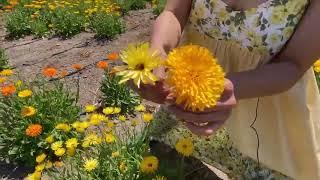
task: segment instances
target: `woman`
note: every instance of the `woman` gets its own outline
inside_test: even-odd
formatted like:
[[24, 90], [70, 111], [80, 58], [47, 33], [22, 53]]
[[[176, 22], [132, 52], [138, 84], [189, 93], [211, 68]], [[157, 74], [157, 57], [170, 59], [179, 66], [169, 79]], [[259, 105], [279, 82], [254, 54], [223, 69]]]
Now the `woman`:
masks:
[[[320, 0], [193, 0], [168, 0], [165, 10], [157, 19], [154, 25], [151, 42], [153, 48], [158, 50], [164, 56], [179, 44], [197, 44], [209, 48], [227, 73], [224, 93], [216, 108], [203, 112], [187, 112], [182, 108], [173, 104], [168, 105], [168, 109], [184, 122], [173, 127], [161, 137], [163, 141], [172, 145], [180, 137], [192, 137], [199, 152], [195, 153], [198, 158], [210, 163], [210, 145], [207, 141], [215, 132], [218, 128], [225, 124], [236, 147], [245, 154], [257, 160], [269, 167], [293, 178], [307, 180], [320, 179], [320, 98], [313, 71], [311, 67], [315, 60], [320, 57], [320, 24], [318, 19], [320, 15]], [[163, 90], [161, 80], [155, 87], [149, 86], [144, 86], [139, 90], [145, 98], [160, 103], [169, 103], [167, 92]], [[251, 126], [255, 128], [259, 136], [259, 144], [260, 148], [257, 155], [257, 137]], [[164, 70], [158, 70], [157, 74], [161, 77], [165, 76]]]

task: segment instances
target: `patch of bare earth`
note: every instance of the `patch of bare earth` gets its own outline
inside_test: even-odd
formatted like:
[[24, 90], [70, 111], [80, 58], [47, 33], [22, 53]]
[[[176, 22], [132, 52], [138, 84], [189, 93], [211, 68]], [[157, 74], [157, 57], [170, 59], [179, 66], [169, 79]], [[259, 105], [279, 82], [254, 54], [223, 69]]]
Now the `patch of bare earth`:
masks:
[[[10, 64], [18, 70], [25, 77], [31, 78], [41, 73], [42, 68], [48, 66], [56, 67], [60, 70], [65, 69], [69, 71], [70, 75], [64, 78], [66, 84], [72, 89], [76, 89], [77, 80], [79, 77], [80, 87], [80, 104], [92, 103], [97, 101], [98, 95], [98, 89], [103, 76], [103, 71], [96, 68], [95, 65], [100, 60], [105, 59], [105, 55], [112, 52], [118, 52], [126, 47], [128, 43], [132, 43], [144, 41], [148, 41], [154, 16], [149, 8], [145, 10], [133, 11], [128, 14], [124, 19], [126, 26], [126, 31], [115, 39], [111, 41], [95, 39], [93, 33], [81, 33], [70, 39], [64, 40], [57, 38], [51, 38], [35, 39], [31, 36], [26, 37], [18, 40], [10, 41], [5, 39], [6, 31], [5, 33], [3, 17], [0, 17], [0, 47], [4, 49], [10, 60]], [[188, 179], [225, 179], [223, 173], [219, 171], [215, 173], [216, 169], [210, 170], [214, 167], [204, 167], [191, 173]], [[0, 177], [5, 176], [15, 179], [21, 179], [25, 176], [28, 169], [22, 168], [18, 168], [14, 166], [5, 164], [0, 164]], [[77, 63], [84, 65], [83, 69], [75, 73], [71, 66]], [[170, 159], [176, 155], [165, 154]], [[156, 105], [152, 103], [148, 104], [152, 106]], [[195, 165], [199, 168], [199, 162]], [[191, 170], [197, 170], [197, 168], [191, 168]], [[166, 147], [158, 147], [163, 149]]]

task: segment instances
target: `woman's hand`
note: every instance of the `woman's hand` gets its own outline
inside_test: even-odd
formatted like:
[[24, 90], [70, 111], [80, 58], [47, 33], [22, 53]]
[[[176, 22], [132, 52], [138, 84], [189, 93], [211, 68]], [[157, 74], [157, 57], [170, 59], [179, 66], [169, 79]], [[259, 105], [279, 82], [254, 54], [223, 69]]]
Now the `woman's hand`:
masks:
[[154, 84], [156, 85], [141, 84], [139, 89], [131, 80], [129, 83], [128, 83], [131, 88], [139, 94], [142, 98], [156, 103], [161, 104], [165, 103], [166, 100], [168, 95], [169, 95], [169, 90], [165, 86], [164, 80], [165, 76], [165, 71], [164, 67], [157, 68], [159, 69], [154, 70], [154, 74], [160, 79]]
[[202, 136], [207, 136], [211, 135], [219, 128], [224, 124], [226, 120], [230, 117], [232, 109], [237, 103], [234, 93], [234, 88], [232, 82], [226, 78], [225, 89], [221, 98], [217, 103], [217, 104], [214, 108], [205, 110], [204, 112], [195, 112], [185, 111], [183, 107], [176, 105], [172, 105], [168, 106], [168, 110], [174, 114], [175, 114], [177, 118], [182, 120], [185, 124], [188, 129], [193, 133]]

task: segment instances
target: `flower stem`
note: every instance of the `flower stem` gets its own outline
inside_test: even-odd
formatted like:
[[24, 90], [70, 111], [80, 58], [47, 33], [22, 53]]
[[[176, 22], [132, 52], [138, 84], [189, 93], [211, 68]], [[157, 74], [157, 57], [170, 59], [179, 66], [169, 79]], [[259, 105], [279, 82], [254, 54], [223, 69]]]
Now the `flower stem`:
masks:
[[183, 155], [180, 162], [179, 177], [178, 179], [180, 180], [184, 180], [184, 157]]

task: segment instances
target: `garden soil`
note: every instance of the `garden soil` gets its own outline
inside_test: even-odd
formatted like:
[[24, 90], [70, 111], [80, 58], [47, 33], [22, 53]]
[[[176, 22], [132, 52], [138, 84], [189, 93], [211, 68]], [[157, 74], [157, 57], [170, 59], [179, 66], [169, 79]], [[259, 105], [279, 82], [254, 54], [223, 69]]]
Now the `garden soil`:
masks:
[[[70, 89], [76, 89], [79, 87], [80, 97], [79, 101], [81, 105], [96, 102], [99, 96], [98, 88], [103, 76], [103, 71], [96, 68], [95, 64], [99, 61], [105, 59], [108, 53], [118, 52], [126, 47], [130, 43], [145, 41], [149, 40], [151, 29], [151, 25], [154, 20], [154, 16], [151, 9], [144, 9], [146, 10], [133, 11], [123, 18], [126, 25], [126, 31], [115, 39], [111, 41], [105, 40], [98, 40], [94, 38], [94, 34], [89, 32], [85, 32], [77, 35], [70, 39], [63, 40], [55, 37], [51, 38], [35, 39], [31, 35], [17, 40], [10, 40], [6, 39], [6, 34], [4, 26], [4, 16], [0, 16], [0, 48], [3, 48], [9, 58], [10, 64], [21, 73], [21, 77], [35, 77], [41, 73], [43, 67], [52, 66], [61, 70], [68, 70], [69, 74], [63, 80]], [[213, 167], [208, 167], [199, 168], [199, 163], [200, 162], [193, 161], [194, 168], [190, 167], [190, 171], [198, 168], [199, 170], [192, 173], [187, 179], [208, 179], [212, 180], [217, 179], [227, 179], [225, 174]], [[30, 169], [9, 165], [4, 163], [0, 163], [0, 177], [9, 176], [9, 179], [22, 179]], [[80, 64], [84, 67], [81, 71], [72, 69], [72, 64]], [[177, 155], [170, 149], [165, 156], [171, 159]], [[147, 105], [155, 107], [157, 105], [146, 101]], [[166, 149], [162, 146], [159, 146], [158, 149]], [[115, 64], [118, 62], [111, 62]], [[79, 78], [79, 85], [77, 82]]]

